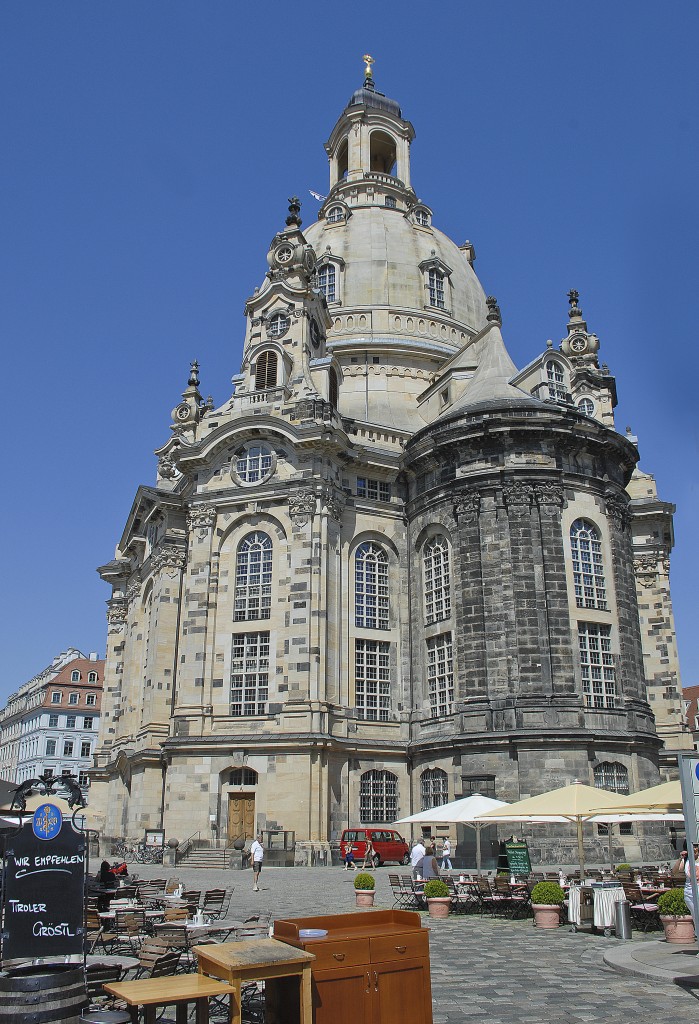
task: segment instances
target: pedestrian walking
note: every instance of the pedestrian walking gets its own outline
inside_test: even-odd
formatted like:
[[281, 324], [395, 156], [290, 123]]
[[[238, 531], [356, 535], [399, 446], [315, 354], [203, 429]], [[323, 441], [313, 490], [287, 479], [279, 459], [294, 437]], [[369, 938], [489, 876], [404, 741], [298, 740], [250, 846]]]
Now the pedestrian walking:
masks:
[[344, 857], [345, 863], [345, 870], [349, 870], [356, 871], [356, 867], [354, 850], [352, 846], [348, 846]]
[[368, 868], [374, 868], [374, 862], [375, 850], [371, 839], [367, 838], [365, 846], [364, 860], [362, 866], [363, 869]]
[[451, 855], [451, 846], [449, 838], [447, 837], [443, 840], [442, 855], [442, 859], [441, 866], [442, 870], [452, 870]]
[[414, 845], [411, 851], [410, 857], [412, 868], [412, 874], [414, 879], [419, 879], [421, 876], [420, 868], [425, 854], [425, 847], [419, 839]]
[[259, 879], [262, 868], [262, 864], [264, 855], [264, 850], [262, 844], [262, 833], [258, 833], [256, 838], [251, 845], [250, 853], [253, 871], [253, 891], [259, 891]]

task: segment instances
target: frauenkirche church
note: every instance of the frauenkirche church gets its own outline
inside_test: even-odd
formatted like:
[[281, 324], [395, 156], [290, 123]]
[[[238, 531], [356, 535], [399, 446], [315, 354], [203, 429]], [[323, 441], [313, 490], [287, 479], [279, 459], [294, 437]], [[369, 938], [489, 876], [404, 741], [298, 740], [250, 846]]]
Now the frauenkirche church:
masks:
[[[110, 587], [103, 718], [90, 801], [107, 837], [141, 837], [145, 828], [164, 827], [167, 837], [251, 835], [257, 828], [294, 830], [299, 848], [326, 849], [346, 826], [381, 823], [476, 791], [510, 801], [577, 780], [627, 793], [653, 784], [685, 739], [669, 582], [673, 506], [658, 498], [653, 477], [639, 470], [636, 439], [615, 429], [616, 385], [573, 290], [560, 344], [548, 346], [519, 371], [506, 351], [497, 301], [486, 296], [474, 271], [475, 249], [447, 238], [411, 185], [410, 148], [416, 133], [396, 102], [377, 91], [368, 62], [364, 83], [352, 96], [326, 142], [331, 186], [314, 223], [303, 227], [297, 199], [268, 249], [266, 275], [247, 301], [243, 362], [231, 395], [219, 406], [201, 396], [196, 362], [160, 449], [155, 486], [140, 486], [113, 560], [98, 570]], [[627, 860], [664, 855], [666, 829], [632, 825], [623, 840]], [[574, 832], [550, 827], [534, 830], [531, 843], [546, 858], [573, 856]]]

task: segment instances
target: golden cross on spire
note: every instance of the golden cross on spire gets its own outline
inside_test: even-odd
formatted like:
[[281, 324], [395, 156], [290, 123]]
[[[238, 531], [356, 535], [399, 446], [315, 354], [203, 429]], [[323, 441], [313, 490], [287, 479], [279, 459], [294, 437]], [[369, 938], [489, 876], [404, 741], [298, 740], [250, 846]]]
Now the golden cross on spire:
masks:
[[364, 60], [365, 64], [365, 78], [369, 79], [373, 78], [372, 66], [375, 62], [374, 58], [370, 54], [365, 54], [362, 59]]

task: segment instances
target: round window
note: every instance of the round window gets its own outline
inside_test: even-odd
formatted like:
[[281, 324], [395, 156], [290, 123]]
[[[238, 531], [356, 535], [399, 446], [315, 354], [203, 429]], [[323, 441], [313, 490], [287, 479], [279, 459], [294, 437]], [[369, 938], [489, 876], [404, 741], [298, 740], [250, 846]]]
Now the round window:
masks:
[[268, 326], [268, 332], [271, 337], [278, 337], [284, 334], [289, 329], [290, 321], [288, 317], [282, 313], [276, 313], [270, 318]]
[[595, 406], [591, 398], [587, 397], [584, 397], [579, 400], [577, 407], [580, 412], [589, 417], [593, 417]]
[[272, 475], [274, 468], [274, 454], [265, 444], [251, 443], [245, 445], [236, 452], [234, 463], [234, 472], [241, 484], [252, 484], [260, 482]]

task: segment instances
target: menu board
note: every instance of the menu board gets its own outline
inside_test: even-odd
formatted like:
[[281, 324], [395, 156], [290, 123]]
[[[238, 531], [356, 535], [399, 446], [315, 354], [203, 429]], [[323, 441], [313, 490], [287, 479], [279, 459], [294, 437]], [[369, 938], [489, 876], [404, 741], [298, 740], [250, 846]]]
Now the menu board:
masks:
[[525, 840], [513, 840], [506, 841], [505, 846], [509, 870], [512, 874], [527, 875], [531, 872], [531, 863], [527, 844]]
[[70, 821], [63, 821], [60, 809], [46, 802], [17, 833], [6, 838], [4, 873], [2, 948], [3, 963], [18, 959], [59, 958], [84, 953], [84, 893], [86, 858], [86, 835], [74, 829]]

